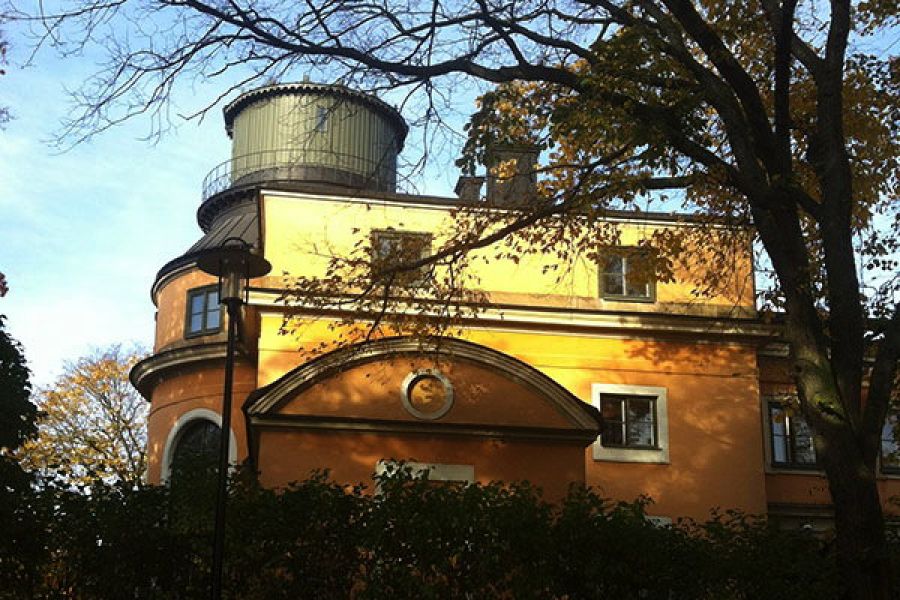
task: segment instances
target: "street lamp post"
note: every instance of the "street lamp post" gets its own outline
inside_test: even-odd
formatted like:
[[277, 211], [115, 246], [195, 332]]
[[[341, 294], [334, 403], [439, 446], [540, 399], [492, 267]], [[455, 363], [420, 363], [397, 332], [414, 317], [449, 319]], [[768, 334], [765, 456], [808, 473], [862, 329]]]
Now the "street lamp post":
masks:
[[204, 251], [197, 257], [197, 267], [204, 272], [219, 278], [219, 301], [226, 306], [228, 327], [219, 455], [217, 490], [215, 513], [211, 596], [212, 600], [220, 600], [222, 596], [222, 579], [224, 556], [225, 514], [227, 495], [228, 466], [235, 345], [240, 319], [240, 308], [247, 300], [249, 279], [262, 276], [271, 271], [271, 265], [267, 260], [251, 251], [250, 245], [240, 238], [229, 238], [224, 241], [220, 247]]

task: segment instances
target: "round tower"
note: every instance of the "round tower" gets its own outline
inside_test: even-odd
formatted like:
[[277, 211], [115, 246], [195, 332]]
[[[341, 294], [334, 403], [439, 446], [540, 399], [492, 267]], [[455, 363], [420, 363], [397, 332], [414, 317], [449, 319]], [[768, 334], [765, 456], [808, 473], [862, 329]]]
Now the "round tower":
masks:
[[212, 172], [204, 183], [204, 200], [236, 186], [263, 184], [316, 183], [360, 190], [394, 192], [396, 188], [397, 156], [402, 149], [408, 128], [403, 118], [395, 109], [375, 97], [337, 85], [304, 82], [266, 86], [244, 93], [224, 108], [225, 128], [232, 140], [232, 158]]

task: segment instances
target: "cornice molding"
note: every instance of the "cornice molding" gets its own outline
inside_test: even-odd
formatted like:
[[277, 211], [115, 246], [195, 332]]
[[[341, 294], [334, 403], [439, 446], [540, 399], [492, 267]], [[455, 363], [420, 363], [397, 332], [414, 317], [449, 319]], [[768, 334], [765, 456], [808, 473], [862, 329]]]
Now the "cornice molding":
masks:
[[[175, 369], [216, 361], [224, 361], [227, 353], [227, 342], [216, 342], [204, 344], [181, 347], [168, 350], [152, 355], [136, 363], [129, 373], [129, 379], [131, 383], [145, 399], [150, 400], [153, 388], [162, 376]], [[245, 356], [245, 352], [239, 348], [238, 357]]]
[[561, 429], [449, 423], [414, 422], [297, 415], [281, 415], [259, 416], [250, 416], [250, 423], [256, 428], [317, 430], [324, 431], [343, 431], [357, 433], [371, 433], [415, 435], [445, 435], [550, 442], [580, 442], [584, 447], [596, 441], [597, 434], [595, 430], [575, 429], [567, 430]]
[[[779, 339], [780, 329], [778, 325], [765, 323], [757, 319], [662, 313], [613, 311], [600, 309], [536, 306], [504, 304], [491, 304], [477, 318], [465, 319], [466, 328], [490, 328], [494, 329], [527, 328], [532, 330], [579, 329], [586, 333], [601, 335], [612, 333], [625, 334], [636, 338], [669, 337], [689, 335], [696, 340], [729, 339], [746, 340], [758, 344], [764, 344]], [[287, 307], [277, 301], [284, 290], [272, 288], [250, 287], [250, 303], [266, 312], [283, 314]], [[337, 308], [319, 307], [313, 308], [291, 307], [291, 311], [298, 315], [332, 316], [337, 319], [349, 312]]]

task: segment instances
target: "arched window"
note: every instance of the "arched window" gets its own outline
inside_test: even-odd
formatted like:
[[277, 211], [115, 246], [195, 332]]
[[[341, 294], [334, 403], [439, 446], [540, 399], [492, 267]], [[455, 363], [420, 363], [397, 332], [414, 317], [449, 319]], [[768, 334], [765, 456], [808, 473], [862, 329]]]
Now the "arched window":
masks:
[[215, 471], [220, 447], [221, 429], [216, 423], [205, 419], [196, 419], [184, 427], [177, 439], [171, 460], [170, 469], [173, 477], [178, 477], [182, 474], [189, 473], [193, 476], [205, 473], [211, 473]]

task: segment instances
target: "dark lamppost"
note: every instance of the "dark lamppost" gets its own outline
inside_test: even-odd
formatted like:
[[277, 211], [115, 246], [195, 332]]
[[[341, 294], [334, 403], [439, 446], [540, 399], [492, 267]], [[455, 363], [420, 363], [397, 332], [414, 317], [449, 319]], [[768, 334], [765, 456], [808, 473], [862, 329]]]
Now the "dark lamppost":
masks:
[[219, 302], [227, 307], [228, 329], [220, 439], [217, 491], [214, 528], [213, 563], [211, 595], [212, 600], [220, 600], [222, 596], [222, 579], [224, 552], [225, 516], [227, 492], [228, 466], [235, 345], [240, 319], [240, 309], [249, 296], [249, 279], [262, 276], [270, 272], [271, 264], [264, 258], [251, 252], [250, 244], [239, 238], [229, 238], [224, 241], [220, 247], [204, 251], [197, 257], [197, 266], [204, 272], [219, 278]]

